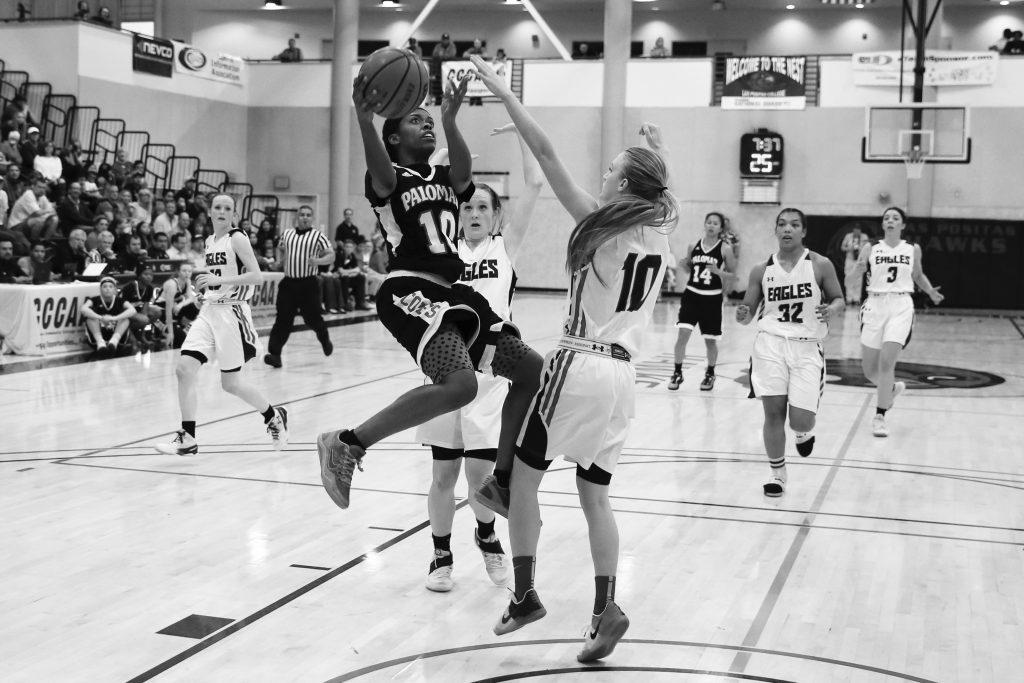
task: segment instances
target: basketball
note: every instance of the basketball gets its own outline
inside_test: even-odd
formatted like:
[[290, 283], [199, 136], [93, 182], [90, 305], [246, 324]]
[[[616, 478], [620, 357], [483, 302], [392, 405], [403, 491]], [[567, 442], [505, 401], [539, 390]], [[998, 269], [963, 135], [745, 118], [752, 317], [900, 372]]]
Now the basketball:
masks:
[[413, 53], [400, 48], [386, 47], [377, 50], [371, 54], [361, 66], [359, 75], [364, 78], [363, 91], [364, 96], [381, 102], [382, 106], [376, 113], [386, 118], [401, 118], [423, 103], [428, 93], [429, 77], [426, 65]]

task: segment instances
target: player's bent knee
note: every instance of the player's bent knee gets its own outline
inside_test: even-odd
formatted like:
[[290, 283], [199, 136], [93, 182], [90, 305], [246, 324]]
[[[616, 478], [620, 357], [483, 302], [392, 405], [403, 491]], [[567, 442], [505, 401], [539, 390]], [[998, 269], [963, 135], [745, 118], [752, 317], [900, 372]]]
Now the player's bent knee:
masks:
[[438, 385], [444, 387], [445, 391], [439, 399], [440, 403], [446, 408], [445, 412], [449, 412], [467, 405], [475, 399], [478, 389], [478, 385], [475, 370], [463, 369], [449, 373], [441, 379]]

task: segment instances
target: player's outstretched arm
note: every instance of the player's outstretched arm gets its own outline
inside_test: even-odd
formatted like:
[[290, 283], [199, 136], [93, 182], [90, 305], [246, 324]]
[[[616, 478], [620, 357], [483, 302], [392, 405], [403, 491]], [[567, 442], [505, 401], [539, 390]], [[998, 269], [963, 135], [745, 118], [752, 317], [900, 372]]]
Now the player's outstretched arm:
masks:
[[828, 322], [831, 318], [842, 314], [845, 308], [845, 298], [837, 276], [836, 270], [831, 260], [819, 254], [813, 254], [812, 259], [815, 274], [823, 294], [823, 300], [830, 302], [819, 304], [816, 308], [816, 315], [819, 321]]
[[523, 191], [512, 206], [508, 222], [503, 231], [506, 250], [514, 263], [516, 253], [521, 245], [529, 228], [530, 220], [543, 183], [543, 173], [539, 165], [513, 124], [510, 123], [491, 131], [492, 136], [511, 132], [516, 134], [516, 138], [521, 151], [524, 180], [524, 186]]
[[363, 143], [367, 166], [371, 179], [373, 188], [378, 197], [383, 198], [390, 196], [397, 184], [396, 173], [383, 142], [373, 122], [375, 108], [379, 108], [380, 104], [366, 99], [363, 93], [362, 82], [365, 78], [361, 76], [355, 79], [353, 86], [353, 101]]
[[763, 295], [761, 284], [766, 265], [762, 263], [754, 267], [750, 274], [748, 285], [743, 302], [737, 306], [736, 315], [737, 322], [744, 325], [749, 324], [753, 318], [753, 312], [756, 311], [761, 302]]
[[562, 205], [577, 222], [598, 207], [597, 200], [576, 184], [558, 157], [550, 140], [544, 131], [489, 64], [473, 54], [470, 58], [481, 78], [490, 91], [501, 99], [518, 131], [538, 162], [549, 184]]
[[922, 260], [923, 255], [920, 246], [916, 244], [914, 246], [914, 264], [912, 274], [913, 281], [926, 293], [935, 305], [939, 304], [944, 300], [944, 296], [939, 291], [940, 287], [932, 285], [928, 277], [924, 274]]
[[450, 173], [449, 177], [453, 188], [457, 194], [461, 194], [472, 183], [472, 156], [470, 150], [457, 125], [456, 118], [467, 90], [471, 74], [466, 74], [454, 87], [451, 82], [446, 85], [442, 101], [442, 123], [448, 144], [448, 152], [450, 168]]

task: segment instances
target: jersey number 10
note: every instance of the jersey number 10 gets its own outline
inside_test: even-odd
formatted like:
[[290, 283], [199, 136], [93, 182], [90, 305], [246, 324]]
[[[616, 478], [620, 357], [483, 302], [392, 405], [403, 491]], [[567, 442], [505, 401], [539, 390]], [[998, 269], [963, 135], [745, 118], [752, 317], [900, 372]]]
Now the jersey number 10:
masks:
[[457, 224], [454, 214], [447, 210], [435, 211], [425, 211], [420, 214], [419, 221], [425, 232], [428, 244], [429, 251], [434, 254], [450, 254], [456, 252], [455, 241], [457, 234]]
[[625, 260], [622, 268], [624, 272], [622, 286], [615, 312], [636, 311], [640, 309], [654, 288], [658, 273], [661, 269], [662, 259], [661, 255], [646, 255], [641, 259], [637, 253], [630, 253]]

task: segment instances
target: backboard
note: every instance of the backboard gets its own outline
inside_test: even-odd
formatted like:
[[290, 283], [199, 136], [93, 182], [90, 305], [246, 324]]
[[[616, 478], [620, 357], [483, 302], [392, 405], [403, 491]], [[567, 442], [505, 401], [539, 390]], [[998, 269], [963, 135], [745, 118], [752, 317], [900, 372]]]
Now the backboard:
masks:
[[902, 105], [870, 106], [866, 108], [865, 133], [862, 143], [862, 162], [891, 163], [904, 162], [912, 152], [926, 163], [970, 163], [971, 149], [969, 109], [962, 106], [927, 104], [906, 104]]

